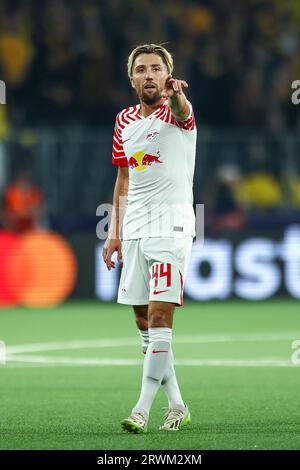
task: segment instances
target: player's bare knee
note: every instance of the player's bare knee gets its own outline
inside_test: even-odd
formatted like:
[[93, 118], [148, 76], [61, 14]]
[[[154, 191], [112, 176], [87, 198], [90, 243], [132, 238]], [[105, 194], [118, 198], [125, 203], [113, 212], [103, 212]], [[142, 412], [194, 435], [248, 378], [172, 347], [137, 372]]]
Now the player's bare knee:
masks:
[[149, 328], [162, 327], [172, 328], [173, 321], [173, 317], [174, 309], [175, 305], [170, 303], [158, 302], [150, 302], [149, 306], [148, 315]]
[[171, 320], [170, 313], [160, 309], [156, 309], [152, 311], [151, 312], [149, 316], [149, 326], [150, 328], [161, 327], [171, 327], [170, 323], [172, 323]]

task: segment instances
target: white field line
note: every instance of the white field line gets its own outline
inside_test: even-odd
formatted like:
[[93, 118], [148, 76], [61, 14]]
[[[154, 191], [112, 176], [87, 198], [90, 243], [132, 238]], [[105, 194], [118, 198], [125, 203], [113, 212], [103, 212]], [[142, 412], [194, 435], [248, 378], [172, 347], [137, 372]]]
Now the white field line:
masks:
[[[140, 343], [138, 337], [130, 337], [132, 338], [127, 338], [84, 340], [80, 340], [57, 342], [36, 343], [11, 346], [7, 346], [6, 350], [7, 354], [15, 354], [35, 352], [55, 351], [62, 350], [82, 349], [103, 348], [131, 346], [136, 346]], [[297, 332], [274, 333], [258, 333], [242, 334], [244, 333], [228, 334], [200, 335], [174, 335], [174, 344], [187, 344], [241, 342], [261, 342], [293, 340], [300, 338], [300, 332]]]
[[51, 351], [79, 349], [107, 348], [113, 347], [134, 346], [138, 345], [138, 337], [133, 338], [109, 339], [83, 340], [79, 340], [59, 342], [39, 343], [11, 346], [7, 346], [6, 349], [7, 354], [15, 354], [31, 352], [40, 352]]
[[[130, 338], [112, 339], [81, 340], [18, 345], [7, 347], [7, 362], [10, 367], [21, 367], [48, 366], [71, 365], [78, 366], [82, 365], [99, 366], [141, 366], [144, 361], [140, 359], [108, 358], [88, 358], [58, 357], [31, 355], [26, 354], [28, 353], [64, 350], [119, 347], [130, 346], [138, 346], [139, 342], [137, 337]], [[300, 333], [292, 332], [276, 333], [255, 333], [245, 334], [241, 333], [229, 334], [199, 335], [179, 335], [174, 337], [174, 344], [180, 344], [217, 343], [281, 341], [291, 340], [300, 337]], [[253, 367], [290, 367], [294, 366], [291, 361], [279, 358], [260, 358], [256, 359], [180, 359], [175, 361], [176, 366], [230, 366]]]
[[[22, 363], [24, 366], [29, 364], [42, 365], [71, 366], [141, 366], [144, 360], [138, 359], [106, 358], [82, 358], [60, 357], [39, 356], [35, 355], [32, 356], [28, 355], [12, 355], [7, 357], [7, 361], [8, 365], [14, 365]], [[295, 365], [289, 360], [278, 358], [260, 358], [256, 359], [183, 359], [175, 360], [175, 366], [211, 366], [222, 367], [226, 366], [233, 367], [295, 367]]]

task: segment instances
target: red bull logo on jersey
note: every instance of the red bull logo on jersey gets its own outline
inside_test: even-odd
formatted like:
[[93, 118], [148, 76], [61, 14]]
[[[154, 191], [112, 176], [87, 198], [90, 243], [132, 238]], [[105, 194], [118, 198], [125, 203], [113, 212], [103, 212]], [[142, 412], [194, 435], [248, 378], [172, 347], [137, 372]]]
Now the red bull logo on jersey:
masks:
[[163, 163], [160, 159], [159, 151], [157, 156], [151, 154], [147, 154], [143, 152], [139, 151], [137, 152], [136, 152], [129, 158], [128, 163], [129, 168], [133, 168], [137, 170], [137, 171], [141, 171], [145, 170], [148, 166], [150, 166], [154, 163]]

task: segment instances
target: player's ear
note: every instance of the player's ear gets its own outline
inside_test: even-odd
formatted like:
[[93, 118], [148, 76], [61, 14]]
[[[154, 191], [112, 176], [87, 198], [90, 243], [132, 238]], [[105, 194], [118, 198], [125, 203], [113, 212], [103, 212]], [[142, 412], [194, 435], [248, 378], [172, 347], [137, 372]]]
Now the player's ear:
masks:
[[132, 88], [136, 89], [135, 88], [135, 85], [133, 80], [131, 77], [130, 80]]

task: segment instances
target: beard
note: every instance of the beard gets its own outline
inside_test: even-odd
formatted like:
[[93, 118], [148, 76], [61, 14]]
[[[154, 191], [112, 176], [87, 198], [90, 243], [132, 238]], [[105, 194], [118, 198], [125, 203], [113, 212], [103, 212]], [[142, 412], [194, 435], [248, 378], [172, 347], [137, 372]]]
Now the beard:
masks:
[[143, 91], [141, 95], [141, 98], [144, 103], [148, 105], [152, 105], [160, 101], [161, 97], [161, 94], [157, 89], [154, 93], [150, 94], [146, 93], [148, 92]]

